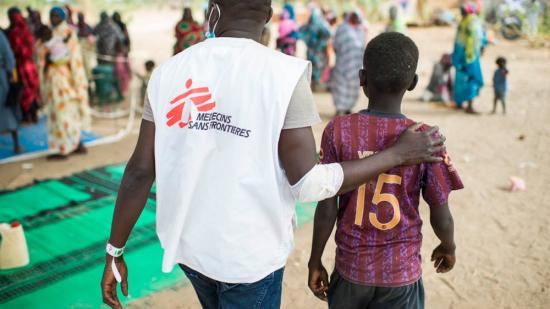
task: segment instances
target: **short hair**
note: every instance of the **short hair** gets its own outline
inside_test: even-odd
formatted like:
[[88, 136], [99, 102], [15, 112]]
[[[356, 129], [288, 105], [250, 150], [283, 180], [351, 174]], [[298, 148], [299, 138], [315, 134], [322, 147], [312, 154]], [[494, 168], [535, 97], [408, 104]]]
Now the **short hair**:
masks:
[[503, 65], [505, 65], [507, 61], [506, 58], [502, 57], [498, 57], [496, 61], [496, 64], [500, 66]]
[[271, 8], [272, 2], [271, 0], [214, 0], [213, 2], [218, 4], [222, 10], [232, 15], [236, 18], [242, 18], [259, 19], [264, 17], [257, 13], [262, 13], [267, 16]]
[[385, 93], [398, 93], [409, 88], [416, 75], [416, 71], [418, 63], [419, 51], [415, 43], [408, 37], [400, 33], [394, 32], [388, 32], [379, 35], [368, 43], [364, 56], [364, 66], [367, 76], [367, 83], [372, 85], [379, 91]]

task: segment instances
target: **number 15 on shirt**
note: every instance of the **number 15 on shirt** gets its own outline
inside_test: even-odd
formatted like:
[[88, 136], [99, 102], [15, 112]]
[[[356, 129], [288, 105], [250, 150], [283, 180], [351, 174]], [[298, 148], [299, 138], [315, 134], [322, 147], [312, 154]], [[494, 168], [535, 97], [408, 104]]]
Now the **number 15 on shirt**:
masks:
[[[401, 185], [402, 181], [402, 177], [396, 175], [380, 174], [378, 178], [372, 202], [376, 207], [388, 207], [382, 203], [384, 202], [388, 203], [393, 209], [393, 216], [389, 221], [384, 223], [380, 222], [375, 212], [370, 212], [368, 217], [371, 224], [376, 228], [383, 231], [393, 229], [400, 221], [401, 217], [399, 200], [397, 198], [394, 194], [386, 193], [382, 193], [385, 185]], [[355, 225], [362, 226], [363, 222], [365, 203], [365, 197], [367, 184], [364, 184], [358, 188], [356, 208]]]

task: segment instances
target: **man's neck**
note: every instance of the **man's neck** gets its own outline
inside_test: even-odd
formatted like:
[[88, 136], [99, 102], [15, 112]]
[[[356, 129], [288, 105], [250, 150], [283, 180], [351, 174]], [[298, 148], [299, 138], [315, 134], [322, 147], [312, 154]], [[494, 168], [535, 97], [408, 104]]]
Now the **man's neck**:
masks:
[[220, 29], [218, 37], [224, 37], [241, 38], [250, 39], [255, 41], [260, 42], [261, 35], [264, 29], [259, 27], [258, 26], [257, 22], [251, 22], [243, 21], [237, 25], [233, 25], [229, 27], [225, 27], [225, 29]]

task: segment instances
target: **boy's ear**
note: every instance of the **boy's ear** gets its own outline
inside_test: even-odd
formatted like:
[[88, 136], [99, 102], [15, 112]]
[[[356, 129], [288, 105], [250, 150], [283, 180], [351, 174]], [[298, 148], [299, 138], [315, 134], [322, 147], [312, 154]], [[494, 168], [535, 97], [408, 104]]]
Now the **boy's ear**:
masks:
[[362, 87], [366, 87], [367, 85], [367, 76], [366, 71], [365, 69], [361, 69], [359, 72], [360, 86]]
[[407, 90], [409, 91], [413, 91], [416, 87], [418, 83], [419, 78], [417, 74], [415, 74], [415, 76], [411, 84]]

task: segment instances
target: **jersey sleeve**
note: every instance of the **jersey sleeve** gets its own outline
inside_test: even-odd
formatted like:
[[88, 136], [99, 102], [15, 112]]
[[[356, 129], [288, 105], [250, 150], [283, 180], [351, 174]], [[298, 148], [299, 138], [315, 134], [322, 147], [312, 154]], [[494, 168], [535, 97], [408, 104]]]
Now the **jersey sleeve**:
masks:
[[324, 164], [328, 164], [338, 162], [337, 153], [335, 146], [334, 139], [334, 121], [331, 121], [324, 130], [321, 143], [320, 156], [320, 163]]
[[459, 190], [464, 188], [463, 184], [447, 152], [442, 154], [444, 161], [440, 163], [427, 164], [424, 176], [422, 191], [423, 197], [430, 207], [437, 207], [448, 203], [448, 197], [452, 191]]

